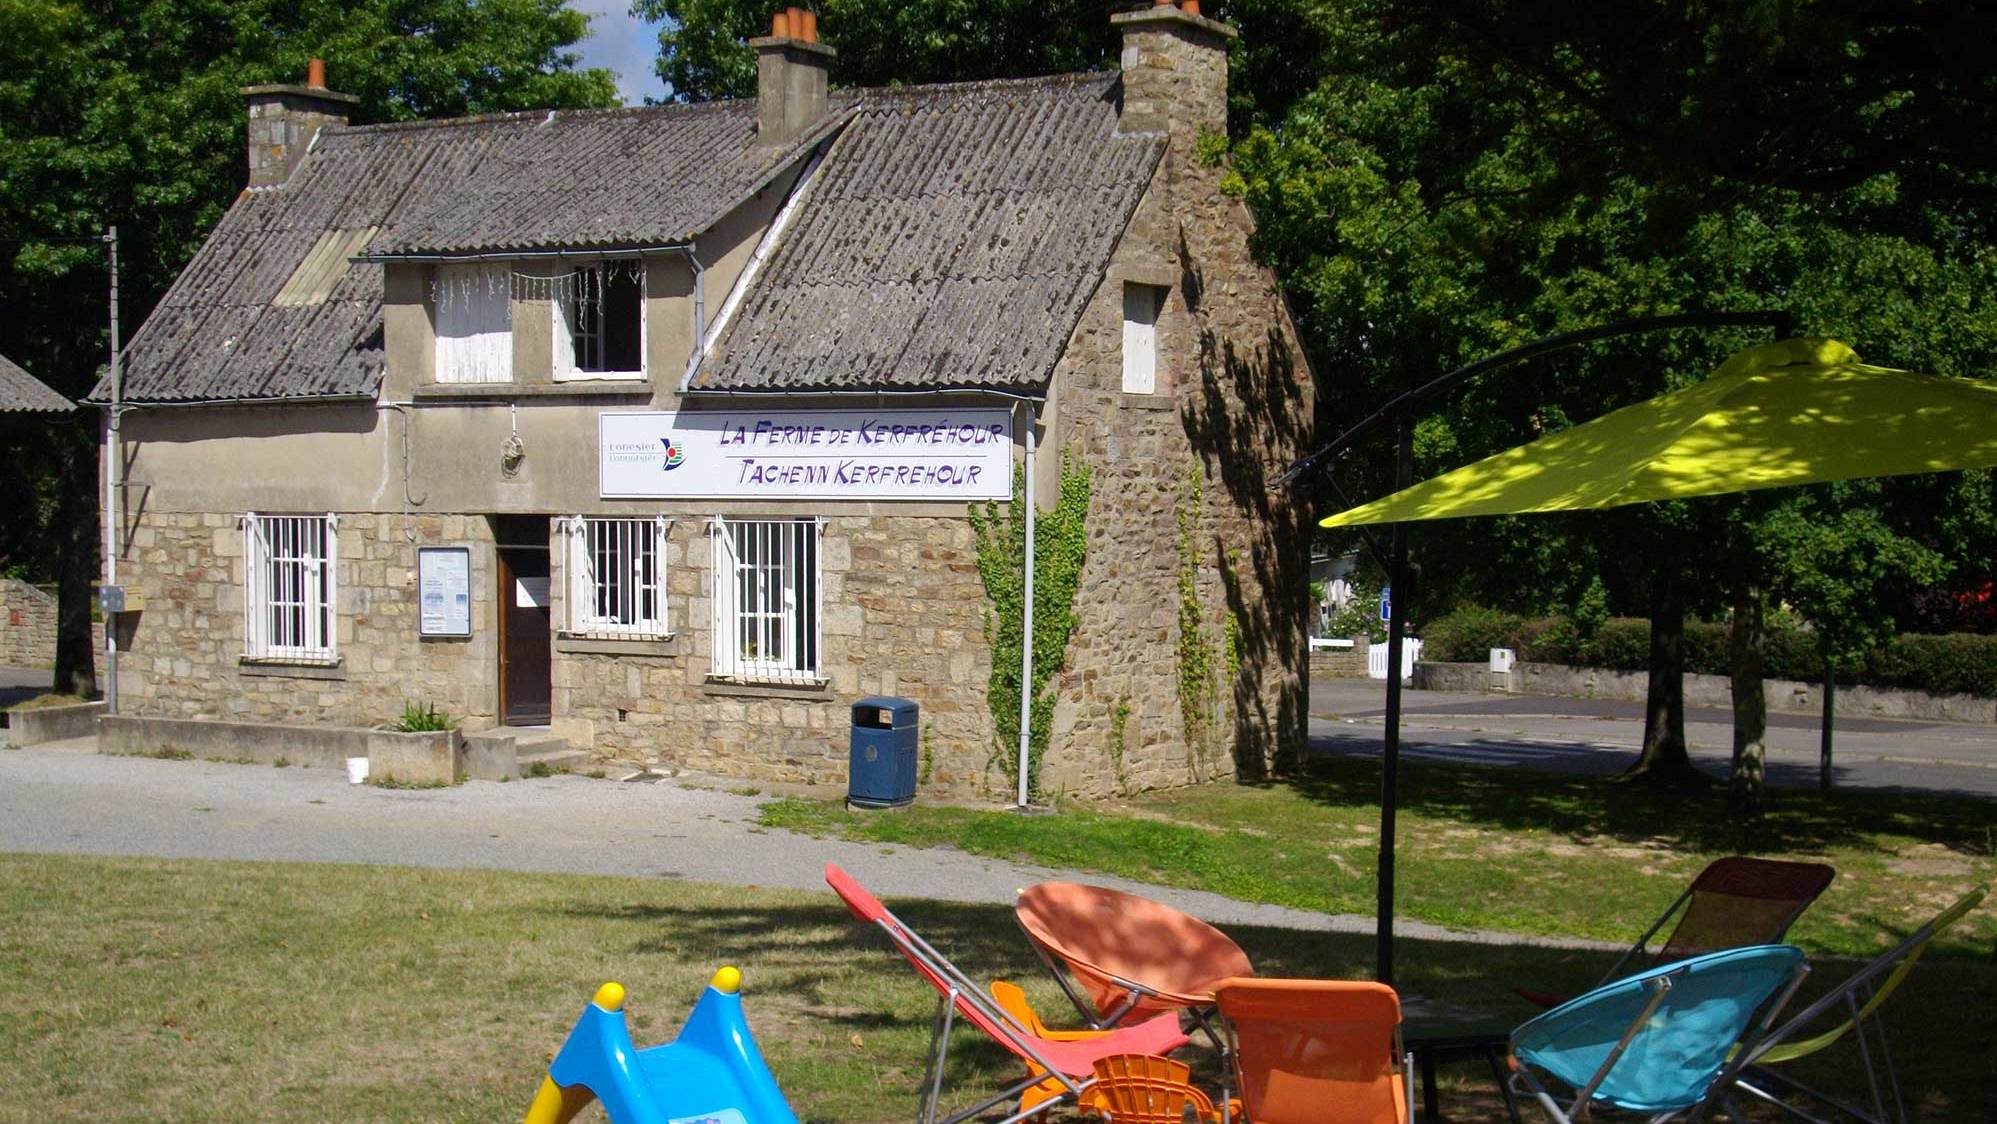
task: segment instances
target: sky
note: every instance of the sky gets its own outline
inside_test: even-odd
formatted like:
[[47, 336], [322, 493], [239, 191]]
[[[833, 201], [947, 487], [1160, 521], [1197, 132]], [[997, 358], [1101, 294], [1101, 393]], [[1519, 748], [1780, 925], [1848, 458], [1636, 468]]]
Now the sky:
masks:
[[583, 67], [603, 67], [614, 72], [620, 94], [627, 105], [643, 104], [647, 97], [658, 99], [666, 95], [665, 83], [655, 75], [654, 64], [657, 53], [657, 25], [644, 22], [628, 14], [629, 0], [570, 0], [569, 6], [592, 16], [589, 36], [578, 44]]

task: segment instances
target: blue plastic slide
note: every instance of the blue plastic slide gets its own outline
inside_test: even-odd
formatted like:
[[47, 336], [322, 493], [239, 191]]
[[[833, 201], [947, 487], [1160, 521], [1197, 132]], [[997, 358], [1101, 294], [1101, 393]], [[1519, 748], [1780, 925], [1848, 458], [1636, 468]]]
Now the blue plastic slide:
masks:
[[796, 1118], [766, 1065], [745, 1020], [739, 995], [740, 971], [725, 966], [715, 973], [674, 1042], [639, 1050], [631, 1042], [623, 1012], [625, 989], [615, 981], [602, 985], [554, 1059], [525, 1118], [525, 1124], [566, 1124], [593, 1099], [601, 1101], [612, 1124], [797, 1124]]

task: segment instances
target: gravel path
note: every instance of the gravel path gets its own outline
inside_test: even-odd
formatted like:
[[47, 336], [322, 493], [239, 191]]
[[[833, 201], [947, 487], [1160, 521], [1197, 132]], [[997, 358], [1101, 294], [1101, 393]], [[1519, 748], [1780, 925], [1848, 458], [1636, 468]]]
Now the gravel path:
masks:
[[[1210, 893], [1160, 888], [1108, 877], [986, 859], [951, 849], [916, 849], [822, 839], [757, 826], [758, 798], [666, 783], [624, 783], [565, 776], [506, 783], [473, 782], [439, 790], [394, 790], [350, 785], [336, 771], [100, 756], [92, 739], [0, 751], [0, 851], [400, 865], [689, 879], [706, 882], [823, 891], [822, 867], [834, 860], [881, 895], [982, 903], [1005, 903], [1019, 887], [1050, 879], [1082, 880], [1137, 891], [1220, 924], [1253, 924], [1319, 931], [1372, 932], [1371, 916], [1330, 915], [1237, 901]], [[1407, 937], [1590, 948], [1599, 944], [1458, 931], [1402, 920], [1396, 930]]]

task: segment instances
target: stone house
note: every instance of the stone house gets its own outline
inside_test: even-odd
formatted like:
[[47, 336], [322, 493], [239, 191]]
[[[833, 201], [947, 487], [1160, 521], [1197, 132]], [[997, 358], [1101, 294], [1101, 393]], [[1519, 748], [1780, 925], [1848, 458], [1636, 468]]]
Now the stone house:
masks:
[[322, 85], [249, 87], [250, 183], [130, 345], [122, 449], [131, 485], [120, 549], [128, 590], [119, 688], [127, 714], [372, 726], [428, 700], [475, 727], [528, 727], [599, 755], [770, 780], [843, 777], [849, 704], [864, 694], [904, 695], [921, 704], [924, 784], [939, 792], [1008, 794], [1013, 785], [989, 694], [999, 601], [987, 593], [973, 511], [1008, 512], [1032, 491], [1039, 514], [1056, 511], [1065, 464], [1087, 472], [1086, 544], [1040, 777], [1044, 791], [1100, 794], [1265, 769], [1302, 745], [1306, 513], [1265, 484], [1308, 440], [1313, 386], [1274, 277], [1250, 257], [1250, 219], [1197, 142], [1225, 128], [1227, 25], [1168, 5], [1112, 16], [1124, 40], [1121, 72], [877, 90], [828, 90], [829, 49], [780, 14], [759, 51], [759, 97], [744, 101], [348, 127], [348, 100]]

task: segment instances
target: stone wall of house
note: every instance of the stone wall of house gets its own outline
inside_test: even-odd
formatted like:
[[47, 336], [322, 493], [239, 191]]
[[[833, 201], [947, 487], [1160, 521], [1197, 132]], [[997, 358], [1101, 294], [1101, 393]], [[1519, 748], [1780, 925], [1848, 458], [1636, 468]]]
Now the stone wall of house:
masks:
[[772, 781], [836, 781], [846, 776], [850, 703], [864, 695], [908, 696], [920, 705], [923, 792], [970, 795], [1005, 783], [986, 779], [994, 733], [984, 699], [991, 658], [983, 634], [984, 598], [970, 525], [962, 518], [875, 515], [828, 517], [821, 544], [823, 688], [801, 689], [710, 683], [711, 631], [709, 536], [704, 520], [679, 520], [670, 531], [668, 557], [669, 620], [677, 635], [656, 655], [555, 653], [555, 729], [603, 756]]
[[[1053, 736], [1041, 780], [1046, 792], [1103, 795], [1267, 771], [1300, 758], [1305, 714], [1308, 524], [1302, 505], [1267, 482], [1306, 450], [1315, 410], [1311, 376], [1274, 277], [1249, 252], [1251, 221], [1241, 203], [1220, 191], [1225, 168], [1206, 164], [1196, 152], [1200, 134], [1224, 129], [1225, 43], [1202, 27], [1145, 16], [1139, 34], [1125, 38], [1124, 74], [1143, 68], [1143, 102], [1165, 118], [1141, 123], [1168, 132], [1169, 147], [1057, 371], [1059, 446], [1094, 469], [1087, 563], [1077, 600], [1078, 626], [1059, 682]], [[1125, 281], [1168, 287], [1158, 326], [1159, 354], [1157, 394], [1122, 393], [1122, 291]]]
[[[239, 513], [142, 512], [132, 534], [121, 579], [145, 605], [129, 626], [130, 646], [120, 668], [121, 709], [142, 715], [376, 726], [396, 720], [407, 702], [433, 702], [473, 729], [492, 724], [495, 706], [495, 643], [491, 597], [494, 561], [489, 522], [480, 516], [342, 513], [336, 527], [337, 666], [328, 668], [244, 662], [244, 534]], [[471, 639], [419, 639], [415, 596], [418, 545], [470, 546], [473, 589], [489, 591], [474, 603]]]
[[[680, 518], [668, 535], [668, 615], [676, 634], [667, 642], [615, 644], [616, 651], [587, 651], [588, 643], [556, 639], [551, 669], [553, 730], [599, 756], [774, 781], [838, 781], [846, 775], [850, 703], [868, 693], [907, 696], [921, 705], [924, 792], [967, 796], [1006, 785], [987, 776], [994, 734], [983, 698], [991, 664], [983, 633], [984, 600], [969, 523], [951, 516], [835, 516], [826, 521], [821, 547], [823, 688], [799, 689], [710, 683], [710, 551], [705, 520]], [[236, 513], [145, 513], [134, 532], [127, 563], [128, 587], [144, 600], [121, 671], [121, 705], [133, 714], [369, 726], [394, 721], [406, 702], [433, 702], [472, 729], [494, 725], [496, 705], [495, 565], [490, 524], [483, 516], [347, 513], [339, 517], [337, 540], [337, 668], [245, 664], [243, 660], [243, 533]], [[417, 637], [416, 548], [442, 545], [471, 547], [474, 633], [468, 640]], [[555, 622], [564, 619], [560, 562], [553, 582]]]

